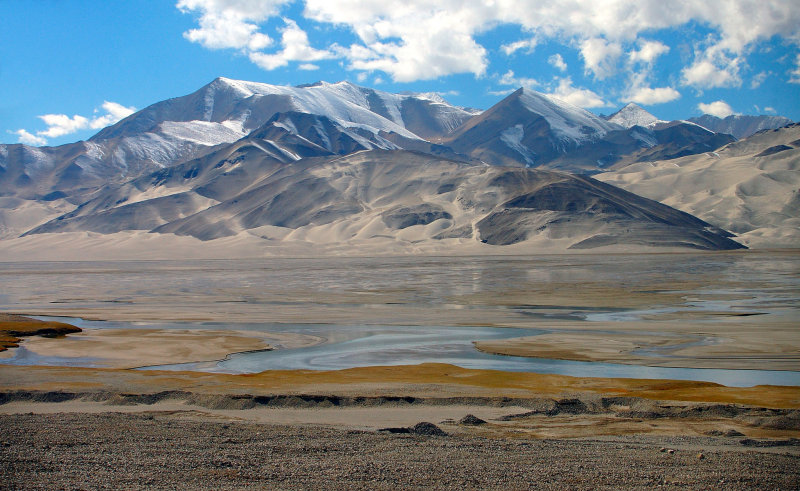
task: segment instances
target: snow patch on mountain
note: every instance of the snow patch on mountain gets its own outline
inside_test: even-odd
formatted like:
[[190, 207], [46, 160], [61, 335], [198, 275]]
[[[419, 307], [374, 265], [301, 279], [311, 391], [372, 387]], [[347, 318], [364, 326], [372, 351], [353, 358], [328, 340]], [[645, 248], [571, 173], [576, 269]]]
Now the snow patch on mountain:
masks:
[[194, 143], [201, 145], [214, 146], [223, 143], [229, 143], [238, 140], [246, 135], [245, 131], [241, 128], [241, 123], [237, 121], [227, 121], [224, 123], [217, 123], [205, 121], [197, 121], [181, 122], [165, 121], [160, 125], [162, 134], [165, 136]]
[[636, 139], [645, 144], [646, 147], [651, 148], [659, 144], [658, 140], [654, 134], [649, 129], [639, 128], [634, 128], [631, 132], [631, 136]]
[[567, 140], [582, 142], [599, 138], [608, 132], [620, 128], [616, 124], [608, 122], [583, 109], [550, 96], [526, 89], [522, 89], [520, 100], [528, 111], [540, 115], [546, 119], [554, 133]]
[[295, 87], [274, 85], [253, 82], [249, 82], [220, 78], [215, 81], [217, 88], [230, 87], [234, 89], [235, 97], [243, 99], [256, 96], [278, 95], [288, 97], [295, 110], [312, 114], [323, 115], [345, 126], [351, 123], [371, 126], [381, 131], [393, 132], [408, 138], [419, 139], [417, 135], [405, 129], [399, 116], [397, 121], [392, 121], [375, 113], [370, 110], [365, 89], [346, 82], [332, 83], [321, 82], [310, 86]]
[[522, 142], [524, 135], [523, 124], [518, 124], [509, 128], [502, 132], [500, 137], [503, 142], [516, 151], [523, 157], [526, 162], [528, 167], [535, 166], [535, 157], [532, 153]]

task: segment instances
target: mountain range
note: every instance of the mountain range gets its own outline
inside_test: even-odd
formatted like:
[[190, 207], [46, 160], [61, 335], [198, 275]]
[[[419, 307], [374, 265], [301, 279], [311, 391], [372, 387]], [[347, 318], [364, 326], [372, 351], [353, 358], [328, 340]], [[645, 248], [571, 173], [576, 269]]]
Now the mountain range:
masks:
[[[0, 245], [23, 244], [41, 235], [80, 238], [88, 235], [154, 234], [190, 238], [205, 243], [234, 237], [271, 244], [375, 244], [389, 240], [411, 249], [434, 243], [454, 248], [523, 245], [541, 249], [612, 247], [682, 247], [725, 250], [742, 246], [713, 217], [708, 222], [588, 177], [595, 174], [612, 183], [608, 173], [631, 166], [703, 155], [738, 144], [734, 136], [712, 131], [695, 121], [661, 121], [632, 103], [606, 119], [530, 89], [519, 89], [484, 112], [451, 105], [435, 94], [392, 94], [343, 82], [289, 87], [219, 78], [191, 94], [154, 104], [95, 134], [90, 140], [56, 147], [0, 146]], [[782, 122], [775, 118], [757, 124], [770, 126]]]

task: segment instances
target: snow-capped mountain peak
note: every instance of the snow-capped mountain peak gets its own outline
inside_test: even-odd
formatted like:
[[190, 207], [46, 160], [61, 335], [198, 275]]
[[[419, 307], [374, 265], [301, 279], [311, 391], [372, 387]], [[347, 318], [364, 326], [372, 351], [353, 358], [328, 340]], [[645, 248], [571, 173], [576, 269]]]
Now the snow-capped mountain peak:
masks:
[[653, 115], [641, 107], [636, 104], [631, 102], [615, 113], [606, 119], [610, 122], [615, 123], [626, 128], [630, 128], [636, 126], [648, 127], [663, 122]]

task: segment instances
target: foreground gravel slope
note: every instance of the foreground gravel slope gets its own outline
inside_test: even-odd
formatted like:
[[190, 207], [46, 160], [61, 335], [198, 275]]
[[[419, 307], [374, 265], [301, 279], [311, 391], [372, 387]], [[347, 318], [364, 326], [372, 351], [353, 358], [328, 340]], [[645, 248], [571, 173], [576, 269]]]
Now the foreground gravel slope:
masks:
[[458, 436], [443, 437], [349, 431], [317, 427], [273, 426], [244, 423], [189, 420], [178, 412], [138, 415], [105, 413], [1, 416], [2, 438], [0, 445], [0, 471], [3, 489], [121, 489], [232, 489], [251, 488], [334, 489], [455, 488], [617, 489], [652, 488], [657, 486], [726, 489], [791, 489], [800, 481], [800, 457], [777, 449], [752, 449], [714, 439], [618, 437], [613, 440], [498, 440]]

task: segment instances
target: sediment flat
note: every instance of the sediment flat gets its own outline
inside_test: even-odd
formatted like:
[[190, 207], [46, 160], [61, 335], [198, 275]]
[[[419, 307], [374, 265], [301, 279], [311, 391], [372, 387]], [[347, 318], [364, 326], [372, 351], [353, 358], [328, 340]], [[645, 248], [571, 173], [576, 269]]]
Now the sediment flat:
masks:
[[114, 368], [133, 368], [165, 364], [215, 361], [238, 352], [272, 350], [271, 343], [280, 343], [282, 347], [296, 348], [308, 346], [322, 342], [318, 337], [288, 333], [266, 333], [242, 330], [191, 329], [83, 329], [82, 332], [59, 339], [36, 337], [25, 339], [24, 346], [27, 350], [40, 356], [91, 359], [91, 366]]
[[[800, 366], [800, 338], [796, 322], [784, 321], [765, 322], [760, 324], [729, 321], [720, 321], [711, 326], [707, 323], [676, 319], [668, 325], [663, 320], [657, 333], [652, 331], [654, 324], [646, 322], [591, 322], [581, 330], [564, 329], [564, 324], [541, 322], [536, 327], [556, 331], [535, 336], [475, 342], [476, 348], [487, 353], [538, 358], [664, 367], [705, 368], [743, 370], [785, 370], [796, 371]], [[769, 336], [764, 336], [765, 329], [769, 330]]]

